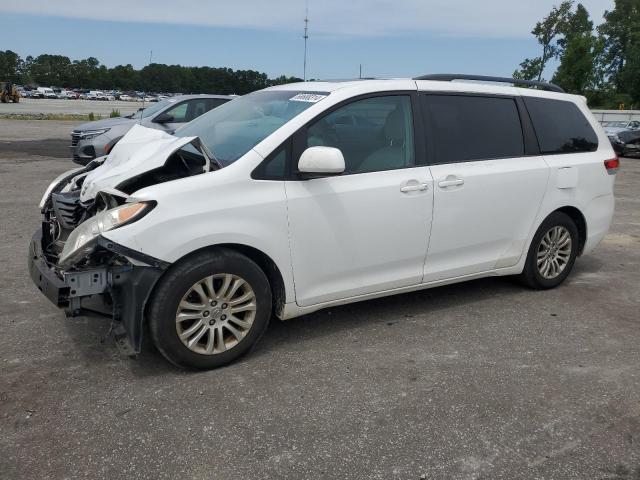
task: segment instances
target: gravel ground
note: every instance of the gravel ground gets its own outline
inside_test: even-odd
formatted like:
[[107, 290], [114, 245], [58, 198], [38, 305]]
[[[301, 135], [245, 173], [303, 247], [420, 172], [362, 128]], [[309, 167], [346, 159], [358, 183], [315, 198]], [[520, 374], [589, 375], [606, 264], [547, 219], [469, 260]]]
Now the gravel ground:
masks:
[[103, 116], [107, 116], [111, 113], [112, 109], [118, 109], [123, 115], [132, 113], [142, 106], [142, 102], [105, 101], [87, 100], [43, 99], [21, 98], [19, 103], [0, 103], [0, 114], [36, 114], [40, 113], [53, 114], [88, 114], [92, 112]]
[[287, 322], [274, 321], [257, 349], [237, 363], [216, 371], [189, 374], [171, 367], [149, 344], [135, 361], [120, 357], [103, 320], [88, 318], [68, 320], [35, 289], [28, 276], [25, 259], [28, 242], [39, 221], [36, 203], [50, 179], [73, 165], [64, 155], [45, 155], [43, 150], [68, 136], [68, 125], [45, 121], [37, 131], [24, 122], [0, 122], [0, 152], [0, 257], [3, 261], [0, 288], [0, 479], [122, 478], [261, 479], [602, 479], [635, 480], [640, 479], [640, 189], [640, 159], [625, 159], [617, 179], [617, 210], [612, 230], [596, 251], [578, 260], [574, 272], [561, 288], [543, 293], [524, 289], [507, 279], [486, 279], [332, 309]]

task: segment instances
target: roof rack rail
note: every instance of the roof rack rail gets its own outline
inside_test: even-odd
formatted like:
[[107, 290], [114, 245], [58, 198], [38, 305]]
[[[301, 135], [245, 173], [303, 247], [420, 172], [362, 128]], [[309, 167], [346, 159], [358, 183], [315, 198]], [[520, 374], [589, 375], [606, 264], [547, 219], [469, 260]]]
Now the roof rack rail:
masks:
[[467, 80], [487, 82], [508, 83], [515, 85], [519, 85], [539, 88], [543, 90], [564, 93], [566, 92], [556, 84], [540, 81], [526, 80], [504, 77], [498, 77], [477, 75], [457, 74], [431, 74], [415, 77], [412, 80], [454, 81], [455, 80]]

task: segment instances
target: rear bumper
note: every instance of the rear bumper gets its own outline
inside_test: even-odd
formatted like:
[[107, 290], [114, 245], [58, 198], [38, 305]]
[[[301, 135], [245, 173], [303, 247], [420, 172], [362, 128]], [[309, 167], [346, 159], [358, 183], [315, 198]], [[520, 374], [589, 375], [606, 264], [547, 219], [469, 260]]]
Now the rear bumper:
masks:
[[[98, 315], [114, 321], [114, 333], [119, 346], [127, 354], [139, 353], [141, 348], [145, 306], [153, 289], [168, 264], [144, 255], [135, 259], [150, 266], [127, 265], [119, 266], [110, 266], [58, 273], [50, 266], [43, 254], [42, 247], [42, 230], [40, 229], [33, 235], [29, 248], [28, 266], [32, 280], [36, 286], [54, 305], [65, 310], [67, 316]], [[129, 257], [137, 254], [127, 248], [101, 238], [97, 243], [116, 254]]]

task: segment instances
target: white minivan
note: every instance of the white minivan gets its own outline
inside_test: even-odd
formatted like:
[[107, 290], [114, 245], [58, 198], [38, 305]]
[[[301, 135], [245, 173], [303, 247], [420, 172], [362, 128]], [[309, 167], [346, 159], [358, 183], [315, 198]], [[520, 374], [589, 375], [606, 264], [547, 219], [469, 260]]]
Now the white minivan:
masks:
[[566, 94], [553, 84], [476, 76], [433, 75], [411, 79], [311, 82], [273, 87], [232, 100], [170, 134], [136, 125], [108, 155], [61, 176], [46, 191], [40, 206], [45, 219], [31, 241], [29, 262], [32, 280], [49, 299], [72, 315], [94, 312], [113, 318], [117, 343], [129, 354], [139, 353], [146, 324], [156, 346], [172, 362], [183, 367], [212, 368], [231, 362], [257, 342], [273, 315], [284, 320], [332, 306], [494, 275], [516, 275], [531, 288], [546, 289], [558, 286], [569, 274], [577, 257], [591, 251], [608, 232], [614, 208], [613, 185], [619, 162], [603, 130], [590, 113], [584, 98]]
[[56, 99], [58, 95], [54, 92], [52, 88], [46, 87], [38, 87], [36, 90], [37, 94], [42, 98], [52, 99]]

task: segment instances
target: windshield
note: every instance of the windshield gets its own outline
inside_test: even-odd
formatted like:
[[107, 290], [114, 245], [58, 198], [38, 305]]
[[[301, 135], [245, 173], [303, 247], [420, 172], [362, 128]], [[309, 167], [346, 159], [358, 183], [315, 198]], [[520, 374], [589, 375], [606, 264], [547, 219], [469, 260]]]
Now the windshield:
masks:
[[175, 132], [175, 136], [198, 136], [207, 148], [223, 166], [229, 165], [245, 154], [277, 129], [311, 106], [326, 97], [329, 93], [274, 90], [262, 90], [233, 100], [204, 114]]
[[165, 99], [154, 104], [146, 108], [139, 110], [130, 116], [129, 118], [133, 118], [137, 119], [146, 118], [151, 116], [160, 111], [170, 104], [175, 102], [175, 100], [169, 100]]
[[622, 128], [626, 127], [627, 123], [626, 122], [616, 121], [609, 121], [607, 122], [603, 122], [602, 126], [603, 125], [605, 127], [611, 127]]

